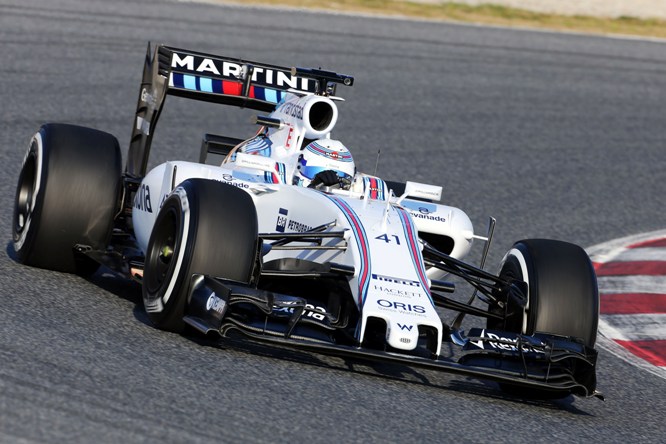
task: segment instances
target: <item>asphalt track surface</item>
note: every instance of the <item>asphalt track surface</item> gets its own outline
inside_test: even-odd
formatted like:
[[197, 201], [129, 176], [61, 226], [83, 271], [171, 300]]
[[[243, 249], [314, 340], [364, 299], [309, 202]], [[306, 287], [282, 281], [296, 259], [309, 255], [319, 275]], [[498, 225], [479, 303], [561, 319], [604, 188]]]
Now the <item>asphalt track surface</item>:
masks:
[[[293, 353], [256, 346], [232, 347], [154, 330], [142, 311], [139, 288], [101, 273], [89, 279], [17, 265], [10, 241], [11, 209], [20, 160], [32, 134], [43, 122], [60, 121], [95, 127], [117, 135], [123, 148], [127, 146], [147, 40], [270, 63], [322, 67], [357, 76], [355, 87], [339, 92], [346, 98], [335, 135], [347, 142], [362, 170], [373, 171], [378, 148], [382, 150], [378, 173], [391, 180], [409, 179], [444, 185], [444, 202], [465, 209], [481, 233], [490, 214], [498, 218], [497, 236], [488, 263], [495, 264], [516, 239], [535, 237], [557, 238], [588, 246], [631, 234], [663, 229], [666, 173], [666, 43], [417, 22], [158, 1], [0, 0], [0, 174], [0, 220], [6, 248], [0, 259], [0, 442], [408, 442], [665, 442], [666, 381], [600, 349], [598, 383], [608, 400], [569, 398], [541, 403], [505, 396], [492, 383], [396, 366], [370, 366], [312, 354]], [[153, 163], [175, 158], [196, 159], [201, 133], [211, 130], [243, 137], [251, 133], [250, 113], [170, 98], [155, 139]], [[470, 259], [479, 260], [479, 245]]]

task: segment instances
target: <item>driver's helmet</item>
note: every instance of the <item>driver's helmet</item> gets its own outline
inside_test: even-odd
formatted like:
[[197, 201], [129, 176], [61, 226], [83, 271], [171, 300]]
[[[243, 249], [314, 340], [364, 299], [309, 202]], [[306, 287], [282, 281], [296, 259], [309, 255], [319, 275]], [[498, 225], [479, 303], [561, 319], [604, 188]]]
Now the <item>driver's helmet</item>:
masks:
[[351, 183], [355, 174], [355, 165], [351, 154], [347, 148], [339, 141], [330, 139], [320, 139], [310, 143], [304, 148], [302, 153], [299, 157], [292, 184], [307, 187], [317, 174], [323, 171], [330, 170], [334, 171], [340, 179], [341, 186], [348, 187]]

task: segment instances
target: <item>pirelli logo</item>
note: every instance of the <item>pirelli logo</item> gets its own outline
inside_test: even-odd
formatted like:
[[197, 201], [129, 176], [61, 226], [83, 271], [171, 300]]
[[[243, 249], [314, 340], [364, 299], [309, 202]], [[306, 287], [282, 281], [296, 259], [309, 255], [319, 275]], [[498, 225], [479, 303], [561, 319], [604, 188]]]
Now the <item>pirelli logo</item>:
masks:
[[388, 282], [406, 286], [419, 287], [421, 286], [420, 282], [410, 280], [402, 279], [386, 276], [376, 274], [372, 274], [372, 279], [378, 280], [384, 282]]

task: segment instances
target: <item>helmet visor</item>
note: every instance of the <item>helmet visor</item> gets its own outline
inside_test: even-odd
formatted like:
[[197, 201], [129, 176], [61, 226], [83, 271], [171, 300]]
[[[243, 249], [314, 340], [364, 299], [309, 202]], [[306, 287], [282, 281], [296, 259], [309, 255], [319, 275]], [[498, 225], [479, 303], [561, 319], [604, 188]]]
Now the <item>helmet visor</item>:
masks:
[[319, 173], [323, 171], [330, 170], [334, 171], [341, 179], [351, 179], [350, 175], [338, 170], [333, 170], [329, 168], [318, 166], [304, 166], [300, 165], [299, 171], [302, 176], [307, 178], [311, 180]]

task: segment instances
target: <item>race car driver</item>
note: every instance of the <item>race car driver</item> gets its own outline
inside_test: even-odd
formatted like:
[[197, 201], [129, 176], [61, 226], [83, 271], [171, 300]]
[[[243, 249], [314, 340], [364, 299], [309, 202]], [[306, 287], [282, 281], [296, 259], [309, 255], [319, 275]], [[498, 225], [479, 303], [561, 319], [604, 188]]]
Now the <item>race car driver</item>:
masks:
[[340, 141], [331, 139], [320, 139], [309, 143], [298, 157], [292, 183], [296, 185], [317, 188], [323, 186], [336, 186], [343, 189], [349, 189], [353, 181], [356, 171], [354, 162], [350, 152]]

